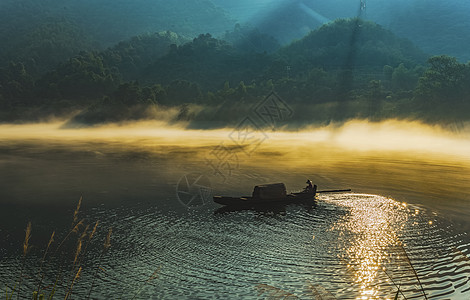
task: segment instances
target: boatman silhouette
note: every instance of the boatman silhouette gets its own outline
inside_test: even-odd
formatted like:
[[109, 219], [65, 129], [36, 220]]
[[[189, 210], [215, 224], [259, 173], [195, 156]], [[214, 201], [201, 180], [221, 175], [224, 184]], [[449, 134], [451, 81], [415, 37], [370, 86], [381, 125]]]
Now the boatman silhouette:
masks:
[[307, 191], [312, 191], [313, 189], [312, 181], [311, 180], [307, 180], [306, 183], [308, 184], [306, 188], [304, 189]]

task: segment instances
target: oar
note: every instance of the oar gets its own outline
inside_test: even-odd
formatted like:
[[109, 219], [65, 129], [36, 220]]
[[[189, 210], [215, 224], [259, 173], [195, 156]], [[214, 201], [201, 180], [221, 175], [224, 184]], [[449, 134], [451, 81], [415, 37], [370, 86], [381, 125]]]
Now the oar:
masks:
[[317, 191], [317, 193], [329, 193], [344, 192], [348, 192], [352, 190], [350, 189], [339, 189], [337, 190], [327, 190]]

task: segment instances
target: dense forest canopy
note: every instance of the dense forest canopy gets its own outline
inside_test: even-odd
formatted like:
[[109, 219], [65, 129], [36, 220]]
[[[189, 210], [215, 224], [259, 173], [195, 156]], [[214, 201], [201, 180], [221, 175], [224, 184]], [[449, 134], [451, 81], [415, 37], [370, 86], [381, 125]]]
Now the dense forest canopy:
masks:
[[[153, 112], [171, 107], [182, 109], [175, 119], [189, 121], [194, 125], [223, 126], [235, 122], [255, 103], [259, 102], [272, 91], [276, 92], [297, 112], [295, 121], [299, 124], [356, 118], [382, 119], [387, 118], [417, 118], [431, 122], [447, 122], [451, 120], [466, 120], [469, 110], [470, 66], [457, 57], [445, 54], [437, 55], [428, 47], [425, 53], [410, 40], [397, 35], [385, 26], [359, 18], [344, 18], [326, 22], [332, 15], [326, 3], [316, 6], [304, 1], [274, 1], [269, 17], [255, 12], [246, 17], [246, 25], [237, 24], [223, 9], [223, 3], [208, 0], [172, 2], [139, 0], [131, 2], [125, 1], [69, 1], [65, 3], [57, 1], [6, 0], [0, 4], [0, 36], [6, 43], [0, 48], [0, 121], [35, 120], [54, 115], [74, 116], [73, 122], [92, 123], [156, 117]], [[288, 43], [281, 30], [271, 35], [264, 25], [273, 20], [287, 31], [293, 33], [287, 20], [276, 16], [283, 11], [294, 16], [299, 8], [310, 20], [296, 19], [307, 33], [301, 38]], [[366, 11], [359, 10], [360, 15], [366, 16]], [[376, 8], [371, 10], [376, 15], [380, 15]], [[216, 125], [206, 125], [209, 119]], [[266, 0], [258, 5], [269, 5]]]
[[0, 39], [2, 43], [0, 50], [0, 66], [4, 66], [10, 61], [21, 62], [37, 72], [44, 72], [53, 68], [57, 63], [62, 62], [81, 51], [102, 50], [133, 36], [169, 30], [189, 39], [208, 33], [217, 38], [223, 38], [226, 33], [232, 31], [236, 23], [257, 30], [262, 34], [272, 37], [271, 46], [264, 45], [260, 48], [256, 43], [256, 36], [243, 32], [246, 36], [245, 44], [251, 43], [254, 48], [272, 51], [277, 41], [285, 46], [296, 39], [300, 39], [311, 31], [335, 19], [357, 17], [373, 21], [401, 37], [407, 38], [430, 55], [440, 55], [445, 54], [456, 57], [462, 62], [470, 61], [470, 55], [467, 50], [470, 46], [470, 6], [466, 0], [443, 1], [437, 0], [400, 0], [390, 1], [382, 0], [368, 1], [366, 10], [360, 10], [360, 1], [332, 0], [326, 1], [288, 0], [231, 1], [219, 0], [186, 0], [174, 1], [152, 0], [97, 0], [70, 0], [66, 1], [54, 0], [3, 0], [0, 4]]
[[210, 0], [181, 0], [175, 1], [151, 0], [98, 0], [72, 0], [68, 1], [56, 0], [2, 0], [0, 12], [0, 40], [5, 41], [0, 49], [0, 63], [11, 60], [24, 62], [28, 59], [34, 59], [34, 63], [28, 63], [41, 71], [53, 68], [56, 64], [65, 60], [83, 50], [100, 50], [137, 35], [146, 34], [168, 30], [189, 38], [196, 36], [201, 33], [208, 32], [219, 35], [232, 28], [234, 23], [224, 11], [218, 8]]

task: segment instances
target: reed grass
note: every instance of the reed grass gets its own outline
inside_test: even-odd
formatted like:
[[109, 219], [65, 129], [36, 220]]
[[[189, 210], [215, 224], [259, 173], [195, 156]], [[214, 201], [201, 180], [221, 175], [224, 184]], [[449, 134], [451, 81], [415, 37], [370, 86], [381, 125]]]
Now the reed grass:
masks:
[[[108, 231], [105, 241], [103, 245], [103, 249], [99, 257], [97, 266], [94, 273], [93, 278], [87, 297], [87, 299], [90, 299], [93, 288], [96, 281], [97, 275], [101, 267], [101, 262], [103, 255], [107, 252], [111, 245], [111, 242], [112, 228], [109, 228]], [[97, 221], [90, 237], [90, 241], [94, 234], [98, 225]]]
[[401, 291], [399, 286], [397, 292], [395, 295], [394, 300], [397, 300]]
[[65, 300], [67, 300], [72, 293], [73, 286], [80, 276], [82, 271], [82, 267], [79, 267], [78, 271], [77, 272], [73, 278], [72, 282], [70, 286], [64, 299]]
[[403, 292], [400, 288], [400, 286], [396, 284], [392, 277], [388, 274], [389, 273], [384, 270], [386, 269], [382, 269], [383, 271], [391, 281], [393, 285], [394, 285], [396, 289], [397, 287], [397, 292], [394, 298], [394, 299], [398, 299], [398, 295], [401, 294], [404, 300], [406, 300], [407, 299]]
[[428, 299], [427, 296], [417, 272], [412, 263], [407, 252], [404, 247], [403, 242], [402, 244], [400, 240], [399, 246], [400, 244], [401, 249], [402, 249], [407, 261], [409, 264], [416, 278], [421, 289], [421, 291], [423, 295], [426, 300]]
[[42, 283], [44, 279], [45, 274], [43, 272], [42, 274], [44, 262], [46, 261], [46, 258], [49, 250], [51, 246], [54, 241], [55, 231], [53, 231], [50, 238], [47, 246], [41, 261], [40, 267], [38, 273], [39, 282], [37, 286], [36, 293], [39, 293]]
[[21, 284], [22, 284], [24, 268], [26, 260], [26, 256], [30, 250], [30, 246], [29, 242], [31, 237], [32, 226], [31, 222], [29, 222], [26, 228], [25, 233], [25, 238], [23, 244], [23, 253], [21, 270], [19, 279], [17, 295], [17, 299], [20, 299], [21, 291]]
[[[16, 295], [17, 299], [49, 300], [53, 300], [58, 288], [65, 286], [65, 296], [64, 300], [71, 299], [75, 287], [81, 276], [85, 273], [84, 265], [88, 248], [97, 232], [100, 221], [96, 221], [92, 228], [89, 224], [85, 224], [85, 219], [79, 219], [83, 197], [80, 198], [74, 212], [70, 229], [60, 243], [56, 243], [56, 231], [53, 231], [48, 241], [41, 259], [38, 270], [33, 278], [37, 283], [29, 295], [25, 299], [22, 290], [22, 282], [25, 277], [25, 265], [26, 257], [32, 248], [30, 241], [32, 234], [32, 223], [29, 222], [25, 231], [25, 238], [22, 247], [22, 259], [19, 277], [12, 289], [5, 285], [5, 300], [11, 300]], [[56, 262], [56, 278], [54, 283], [49, 285], [52, 289], [47, 296], [43, 286], [46, 274], [45, 270], [54, 264], [51, 262]], [[112, 228], [109, 228], [108, 232], [104, 241], [99, 261], [96, 269], [101, 268], [101, 259], [107, 252], [111, 246], [111, 240]], [[63, 245], [70, 239], [73, 234], [77, 234], [76, 247], [72, 257], [63, 249]], [[71, 265], [70, 275], [65, 275], [69, 272], [62, 272], [67, 264], [68, 260]], [[88, 295], [89, 300], [96, 277], [96, 271], [92, 285], [89, 290]], [[68, 279], [68, 285], [62, 285], [61, 282]], [[85, 300], [85, 297], [80, 298]], [[54, 269], [49, 270], [54, 271]]]
[[75, 223], [76, 225], [76, 221], [77, 222], [80, 209], [83, 198], [83, 196], [81, 196], [79, 200], [76, 208], [74, 212], [72, 226], [73, 228]]

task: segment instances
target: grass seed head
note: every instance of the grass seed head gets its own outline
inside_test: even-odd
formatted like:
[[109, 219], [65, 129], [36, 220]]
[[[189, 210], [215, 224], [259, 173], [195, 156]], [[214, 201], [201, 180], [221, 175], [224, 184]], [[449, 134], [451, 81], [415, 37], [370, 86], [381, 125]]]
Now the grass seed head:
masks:
[[96, 221], [96, 222], [92, 231], [89, 236], [89, 240], [91, 240], [96, 232], [99, 222], [100, 221]]
[[74, 212], [72, 227], [78, 220], [78, 216], [82, 201], [83, 197], [81, 196], [79, 200], [75, 211]]
[[29, 222], [26, 229], [25, 234], [25, 239], [23, 245], [23, 254], [25, 257], [30, 248], [29, 241], [31, 237], [31, 234], [32, 226], [31, 222]]
[[111, 245], [110, 243], [110, 239], [112, 232], [112, 228], [109, 228], [109, 229], [105, 242], [103, 246], [104, 246], [104, 250], [107, 251]]

